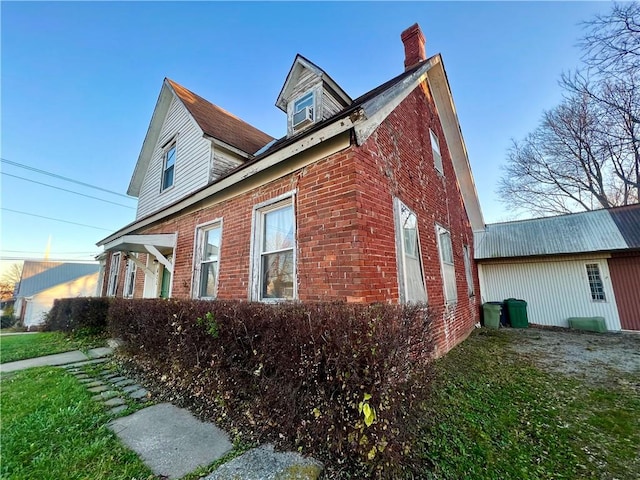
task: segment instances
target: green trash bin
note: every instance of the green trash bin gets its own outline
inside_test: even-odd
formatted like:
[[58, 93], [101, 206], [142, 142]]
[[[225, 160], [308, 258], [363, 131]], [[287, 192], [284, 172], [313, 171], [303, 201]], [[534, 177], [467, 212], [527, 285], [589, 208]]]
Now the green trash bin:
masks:
[[487, 328], [497, 329], [500, 325], [500, 320], [502, 305], [498, 304], [489, 302], [483, 304], [483, 308], [484, 326]]
[[527, 301], [511, 298], [504, 301], [505, 306], [512, 328], [528, 328], [527, 305]]

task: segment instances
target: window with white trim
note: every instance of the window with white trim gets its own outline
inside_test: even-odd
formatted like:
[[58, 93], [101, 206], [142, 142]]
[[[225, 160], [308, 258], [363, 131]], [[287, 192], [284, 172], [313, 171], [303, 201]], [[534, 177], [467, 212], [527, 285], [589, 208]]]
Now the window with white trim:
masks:
[[468, 245], [463, 245], [463, 258], [465, 270], [465, 274], [468, 288], [468, 296], [471, 297], [475, 295], [473, 278], [472, 263], [470, 248]]
[[398, 266], [399, 288], [399, 295], [401, 303], [420, 302], [427, 302], [427, 296], [419, 240], [417, 216], [402, 202], [396, 198], [394, 202], [396, 229], [396, 242], [398, 254], [397, 262]]
[[600, 272], [599, 264], [595, 263], [590, 264], [586, 264], [586, 270], [592, 301], [606, 301], [604, 286]]
[[254, 225], [255, 230], [254, 251], [253, 300], [290, 300], [296, 298], [295, 239], [295, 221], [293, 199], [291, 197], [255, 210]]
[[455, 273], [451, 235], [449, 231], [439, 225], [435, 227], [438, 239], [438, 244], [445, 296], [446, 303], [451, 303], [457, 301], [457, 291]]
[[[130, 258], [128, 257], [126, 267], [125, 280], [123, 293], [123, 297], [128, 298], [133, 298], [134, 294], [135, 284], [135, 280], [136, 272], [137, 268], [135, 262]], [[134, 253], [129, 255], [135, 255]]]
[[440, 149], [439, 140], [435, 133], [430, 128], [429, 132], [430, 134], [430, 138], [432, 149], [432, 153], [434, 161], [434, 165], [436, 169], [439, 173], [443, 174], [443, 167], [441, 154]]
[[221, 221], [216, 221], [212, 223], [198, 226], [196, 230], [196, 247], [194, 271], [194, 295], [196, 298], [209, 299], [214, 299], [217, 295], [219, 264], [222, 224]]
[[310, 91], [294, 102], [292, 120], [292, 126], [294, 130], [299, 129], [314, 122], [315, 120], [315, 110], [314, 106], [315, 96], [314, 92]]
[[112, 254], [109, 271], [109, 278], [107, 290], [107, 296], [116, 296], [119, 277], [120, 260], [121, 254], [120, 252], [116, 252]]
[[177, 148], [176, 147], [176, 143], [172, 143], [169, 147], [165, 149], [163, 161], [162, 182], [162, 190], [165, 190], [173, 186], [174, 182], [175, 165]]

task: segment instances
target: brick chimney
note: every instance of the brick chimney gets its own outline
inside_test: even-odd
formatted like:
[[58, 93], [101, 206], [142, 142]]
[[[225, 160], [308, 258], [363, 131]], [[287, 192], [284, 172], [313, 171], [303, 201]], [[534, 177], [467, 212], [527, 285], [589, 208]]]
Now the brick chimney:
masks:
[[405, 58], [404, 62], [405, 70], [406, 71], [415, 66], [426, 59], [425, 42], [425, 38], [418, 24], [416, 23], [402, 32], [401, 37], [405, 51]]

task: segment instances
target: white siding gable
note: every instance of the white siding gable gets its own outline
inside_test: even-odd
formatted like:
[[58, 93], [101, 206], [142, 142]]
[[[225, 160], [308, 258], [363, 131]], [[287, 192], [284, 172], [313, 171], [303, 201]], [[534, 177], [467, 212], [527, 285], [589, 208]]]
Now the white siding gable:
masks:
[[[136, 220], [140, 218], [159, 210], [199, 189], [207, 184], [210, 177], [210, 168], [212, 152], [211, 143], [203, 137], [202, 131], [193, 119], [179, 99], [174, 96], [166, 115], [140, 190]], [[163, 147], [175, 137], [177, 147], [173, 187], [161, 192], [161, 181], [164, 158], [164, 152]]]

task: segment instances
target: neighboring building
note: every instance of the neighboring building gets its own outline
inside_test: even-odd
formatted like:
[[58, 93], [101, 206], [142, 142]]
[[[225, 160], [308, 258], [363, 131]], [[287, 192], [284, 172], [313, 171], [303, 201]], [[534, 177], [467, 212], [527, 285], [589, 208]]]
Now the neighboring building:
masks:
[[568, 327], [567, 319], [571, 317], [604, 317], [609, 330], [640, 330], [640, 204], [560, 216], [486, 225], [486, 231], [476, 233], [475, 249], [483, 301], [501, 301], [507, 298], [518, 298], [528, 301], [528, 320], [535, 324]]
[[137, 220], [97, 243], [105, 249], [103, 295], [131, 297], [165, 297], [269, 301], [428, 302], [437, 319], [434, 329], [440, 355], [462, 340], [478, 321], [478, 282], [473, 260], [473, 230], [483, 228], [484, 224], [460, 127], [440, 54], [426, 58], [424, 36], [416, 24], [401, 34], [405, 50], [405, 72], [353, 100], [326, 72], [299, 54], [295, 59], [275, 104], [286, 114], [287, 136], [276, 140], [170, 80], [165, 80], [127, 192], [138, 198]]
[[95, 263], [68, 263], [48, 261], [28, 261], [24, 262], [21, 279], [16, 293], [15, 316], [25, 327], [32, 328], [42, 324], [45, 316], [51, 308], [55, 299], [95, 296], [97, 292], [97, 285], [99, 265]]

